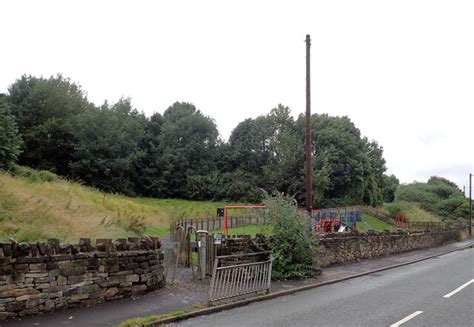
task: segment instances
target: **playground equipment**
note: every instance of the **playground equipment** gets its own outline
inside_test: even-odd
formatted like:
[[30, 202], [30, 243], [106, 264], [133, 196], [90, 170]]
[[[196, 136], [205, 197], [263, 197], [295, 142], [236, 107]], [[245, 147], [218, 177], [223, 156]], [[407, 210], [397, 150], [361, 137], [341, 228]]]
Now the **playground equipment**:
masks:
[[321, 210], [313, 210], [312, 217], [311, 216], [312, 223], [317, 233], [323, 233], [342, 232], [349, 228], [355, 231], [357, 230], [357, 222], [362, 222], [362, 212], [358, 211], [347, 210], [327, 209], [323, 209]]
[[408, 218], [405, 212], [399, 212], [395, 214], [395, 223], [398, 228], [406, 228], [410, 227], [410, 223]]

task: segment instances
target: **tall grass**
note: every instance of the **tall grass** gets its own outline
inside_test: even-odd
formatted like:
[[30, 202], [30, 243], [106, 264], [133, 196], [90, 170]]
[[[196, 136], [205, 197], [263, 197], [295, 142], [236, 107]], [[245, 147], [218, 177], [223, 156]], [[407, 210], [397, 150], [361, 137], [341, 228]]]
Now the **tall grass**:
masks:
[[236, 203], [190, 201], [174, 199], [134, 198], [119, 195], [109, 194], [65, 180], [51, 178], [39, 179], [30, 176], [15, 176], [5, 173], [0, 173], [0, 239], [12, 237], [20, 241], [29, 241], [51, 237], [56, 237], [64, 241], [77, 242], [80, 237], [101, 238], [113, 238], [139, 235], [148, 232], [161, 235], [167, 234], [168, 227], [170, 222], [181, 218], [202, 218], [215, 217], [217, 207]]
[[421, 208], [419, 204], [413, 202], [403, 201], [396, 201], [396, 202], [383, 205], [382, 210], [386, 212], [387, 214], [391, 215], [396, 212], [406, 212], [409, 221], [425, 221], [438, 222], [442, 221], [441, 217], [440, 217], [433, 213], [425, 210]]

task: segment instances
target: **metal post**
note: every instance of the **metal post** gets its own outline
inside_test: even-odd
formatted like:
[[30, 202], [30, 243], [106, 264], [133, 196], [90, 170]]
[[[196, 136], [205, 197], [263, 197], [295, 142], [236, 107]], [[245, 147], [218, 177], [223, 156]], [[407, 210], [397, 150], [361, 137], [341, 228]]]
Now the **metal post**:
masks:
[[207, 241], [208, 231], [204, 230], [199, 230], [195, 233], [198, 235], [198, 247], [199, 267], [201, 275], [200, 277], [202, 280], [205, 279], [206, 273], [206, 264], [207, 260], [206, 256], [207, 252], [206, 253], [207, 247]]
[[469, 235], [472, 236], [472, 173], [470, 173], [469, 176]]
[[312, 216], [312, 161], [311, 130], [311, 110], [310, 75], [310, 50], [311, 42], [310, 35], [306, 35], [306, 98], [306, 136], [305, 143], [306, 165], [306, 176], [305, 180], [306, 190], [306, 209], [309, 215]]

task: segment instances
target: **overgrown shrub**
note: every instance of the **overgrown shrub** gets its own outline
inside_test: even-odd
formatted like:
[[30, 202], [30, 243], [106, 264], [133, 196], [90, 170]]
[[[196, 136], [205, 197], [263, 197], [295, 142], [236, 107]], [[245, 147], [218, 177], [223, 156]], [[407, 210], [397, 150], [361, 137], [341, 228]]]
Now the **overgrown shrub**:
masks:
[[34, 183], [49, 182], [53, 182], [59, 180], [59, 177], [55, 174], [49, 171], [43, 170], [37, 170], [29, 168], [24, 166], [14, 165], [10, 172], [14, 175], [26, 178], [30, 182]]
[[444, 178], [434, 176], [429, 179], [427, 183], [421, 183], [417, 182], [401, 186], [397, 189], [396, 196], [397, 202], [406, 201], [419, 204], [418, 205], [423, 209], [439, 216], [444, 220], [449, 219], [466, 218], [468, 214], [465, 208], [468, 207], [467, 200], [459, 188], [452, 182]]
[[273, 229], [273, 234], [270, 238], [269, 242], [272, 250], [274, 259], [272, 271], [272, 278], [279, 279], [286, 279], [303, 277], [311, 275], [313, 262], [316, 246], [315, 241], [308, 227], [306, 215], [298, 209], [293, 201], [290, 197], [282, 195], [275, 195], [277, 196], [267, 198], [264, 202], [268, 209], [264, 210], [264, 214], [271, 222]]
[[385, 207], [390, 217], [394, 218], [396, 214], [397, 213], [403, 211], [400, 205], [401, 204], [395, 203], [388, 203], [390, 204], [386, 204]]

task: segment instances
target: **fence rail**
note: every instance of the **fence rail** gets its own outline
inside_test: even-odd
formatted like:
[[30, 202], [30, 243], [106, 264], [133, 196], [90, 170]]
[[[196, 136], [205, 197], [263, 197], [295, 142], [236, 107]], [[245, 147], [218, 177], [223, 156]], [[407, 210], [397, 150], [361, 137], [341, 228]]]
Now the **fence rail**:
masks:
[[[189, 226], [194, 226], [198, 230], [205, 230], [209, 231], [224, 230], [224, 218], [218, 217], [219, 218], [189, 219], [184, 219], [178, 220], [172, 223], [171, 230], [175, 230], [175, 226], [183, 226], [186, 231]], [[267, 218], [256, 215], [257, 216], [228, 216], [228, 228], [243, 227], [251, 225], [267, 225], [269, 222]]]
[[[272, 258], [270, 252], [260, 252], [258, 253], [233, 255], [231, 256], [218, 256], [214, 262], [214, 266], [209, 293], [209, 302], [213, 302], [239, 296], [262, 291], [269, 291], [271, 283]], [[236, 263], [226, 266], [219, 266], [224, 260], [232, 258], [233, 259], [240, 258], [244, 259], [245, 257], [262, 255], [266, 254], [268, 259], [258, 262]]]

